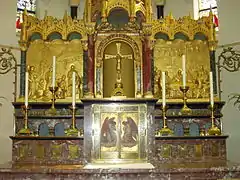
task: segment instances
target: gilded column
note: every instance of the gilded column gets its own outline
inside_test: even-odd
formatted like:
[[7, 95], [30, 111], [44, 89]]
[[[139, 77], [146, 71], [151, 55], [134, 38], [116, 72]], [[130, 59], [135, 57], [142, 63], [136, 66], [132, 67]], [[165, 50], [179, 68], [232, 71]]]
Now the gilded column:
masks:
[[136, 1], [132, 0], [130, 0], [130, 13], [131, 11], [130, 16], [130, 21], [133, 22], [134, 21], [136, 16], [135, 11]]
[[107, 0], [103, 0], [102, 3], [102, 7], [101, 16], [102, 22], [106, 22], [107, 20]]
[[150, 23], [152, 20], [152, 1], [150, 0], [146, 0], [145, 4], [146, 12], [146, 23]]
[[92, 2], [91, 1], [93, 0], [88, 0], [87, 12], [88, 16], [87, 17], [87, 21], [90, 23], [92, 19]]
[[152, 90], [152, 51], [150, 45], [150, 39], [145, 37], [143, 41], [143, 89], [144, 97], [147, 98], [151, 98], [153, 97]]

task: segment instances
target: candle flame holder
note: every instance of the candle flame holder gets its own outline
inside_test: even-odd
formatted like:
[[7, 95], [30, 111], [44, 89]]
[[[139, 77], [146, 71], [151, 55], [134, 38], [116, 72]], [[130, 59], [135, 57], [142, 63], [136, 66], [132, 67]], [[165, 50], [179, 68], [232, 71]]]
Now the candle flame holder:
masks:
[[166, 106], [162, 106], [161, 111], [162, 109], [162, 114], [163, 124], [163, 128], [159, 131], [161, 136], [169, 136], [173, 134], [173, 131], [170, 129], [168, 127], [166, 123], [166, 115], [167, 107]]
[[50, 92], [51, 90], [52, 96], [52, 100], [51, 98], [52, 104], [50, 110], [49, 108], [49, 113], [53, 115], [56, 115], [57, 112], [55, 108], [56, 94], [56, 93], [58, 89], [58, 87], [54, 86], [56, 87], [49, 87]]
[[70, 109], [72, 113], [72, 126], [64, 132], [67, 134], [65, 135], [70, 136], [78, 136], [79, 134], [79, 132], [77, 128], [76, 127], [76, 107], [70, 106]]
[[210, 105], [211, 115], [211, 127], [208, 131], [208, 135], [221, 135], [221, 133], [220, 129], [216, 126], [214, 122], [215, 120], [214, 111], [215, 113], [215, 106], [214, 105]]
[[27, 136], [31, 135], [32, 133], [30, 129], [28, 127], [28, 110], [30, 109], [29, 106], [22, 105], [24, 106], [21, 107], [24, 115], [24, 128], [20, 129], [18, 133], [18, 135]]
[[183, 95], [183, 106], [181, 110], [181, 111], [183, 115], [188, 115], [192, 113], [192, 111], [187, 105], [187, 93], [189, 89], [189, 86], [180, 86], [180, 90], [182, 91]]

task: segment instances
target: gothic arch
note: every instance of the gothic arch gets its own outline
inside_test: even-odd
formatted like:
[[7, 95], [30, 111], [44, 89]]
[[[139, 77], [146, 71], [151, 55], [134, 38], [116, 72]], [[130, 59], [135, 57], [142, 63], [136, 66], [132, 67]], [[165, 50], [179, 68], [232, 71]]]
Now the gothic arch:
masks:
[[109, 14], [113, 11], [115, 10], [113, 9], [120, 9], [118, 8], [122, 9], [121, 8], [127, 11], [128, 13], [129, 14], [130, 14], [129, 10], [128, 3], [129, 2], [120, 0], [119, 2], [110, 4], [108, 8], [107, 16], [109, 16]]
[[107, 37], [103, 40], [100, 43], [97, 48], [97, 60], [96, 58], [97, 64], [102, 65], [103, 61], [104, 51], [107, 46], [111, 43], [117, 41], [124, 42], [128, 44], [133, 50], [134, 57], [134, 61], [141, 63], [141, 58], [139, 46], [136, 42], [135, 40], [128, 36], [123, 34], [114, 34]]

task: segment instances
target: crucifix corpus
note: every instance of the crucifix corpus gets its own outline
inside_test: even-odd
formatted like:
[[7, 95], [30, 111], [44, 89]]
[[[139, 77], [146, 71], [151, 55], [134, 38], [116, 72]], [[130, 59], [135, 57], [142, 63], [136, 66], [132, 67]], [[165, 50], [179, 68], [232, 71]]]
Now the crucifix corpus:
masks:
[[121, 43], [116, 43], [117, 53], [116, 55], [105, 54], [105, 59], [116, 59], [116, 78], [115, 87], [112, 93], [112, 96], [116, 97], [117, 96], [121, 96], [121, 97], [125, 96], [124, 93], [123, 89], [122, 76], [122, 72], [121, 74], [122, 68], [122, 61], [123, 59], [127, 59], [131, 60], [132, 59], [132, 55], [131, 54], [129, 55], [122, 55], [121, 52]]

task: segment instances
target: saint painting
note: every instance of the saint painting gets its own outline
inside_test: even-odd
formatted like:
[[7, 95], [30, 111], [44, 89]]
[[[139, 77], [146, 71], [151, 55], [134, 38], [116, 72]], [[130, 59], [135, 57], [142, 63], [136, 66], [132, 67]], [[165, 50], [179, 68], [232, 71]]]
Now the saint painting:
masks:
[[105, 147], [115, 147], [117, 142], [117, 138], [116, 125], [115, 117], [113, 117], [109, 119], [109, 117], [106, 117], [103, 123], [101, 130], [101, 145]]
[[136, 145], [137, 145], [138, 133], [138, 128], [135, 122], [131, 117], [127, 117], [127, 120], [122, 122], [123, 127], [123, 131], [122, 140], [121, 142], [124, 147], [132, 147]]

